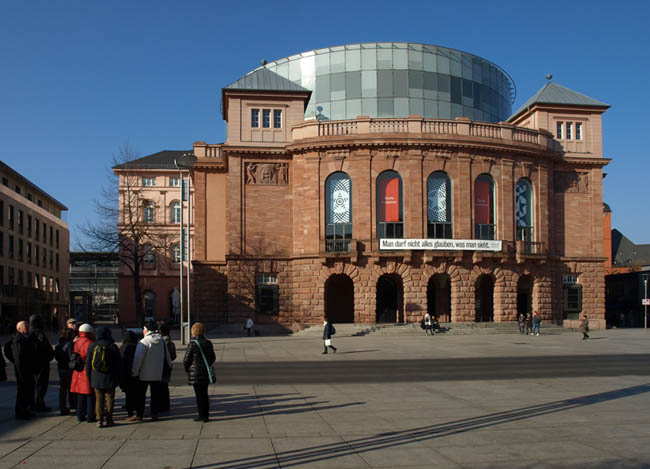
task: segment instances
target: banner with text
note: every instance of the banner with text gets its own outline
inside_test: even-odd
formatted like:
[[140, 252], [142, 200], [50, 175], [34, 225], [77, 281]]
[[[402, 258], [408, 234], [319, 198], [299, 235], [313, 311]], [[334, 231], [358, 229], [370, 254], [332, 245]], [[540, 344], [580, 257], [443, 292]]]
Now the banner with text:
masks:
[[461, 250], [484, 251], [502, 251], [502, 240], [473, 240], [451, 239], [390, 239], [382, 238], [380, 241], [380, 249], [385, 250]]

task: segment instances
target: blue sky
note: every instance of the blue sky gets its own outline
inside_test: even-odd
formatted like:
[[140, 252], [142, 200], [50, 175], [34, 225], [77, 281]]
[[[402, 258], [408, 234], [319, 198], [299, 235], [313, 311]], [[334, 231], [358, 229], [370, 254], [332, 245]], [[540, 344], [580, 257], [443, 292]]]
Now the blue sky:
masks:
[[165, 149], [190, 149], [195, 139], [215, 143], [223, 141], [223, 125], [219, 110], [220, 89], [259, 65], [261, 59], [274, 60], [307, 50], [356, 42], [405, 41], [432, 44], [464, 50], [496, 63], [512, 76], [519, 92], [513, 110], [545, 84], [545, 75], [552, 72], [555, 82], [612, 105], [604, 116], [604, 156], [613, 159], [606, 169], [604, 196], [613, 211], [612, 224], [636, 243], [650, 243], [650, 217], [647, 213], [650, 153], [642, 142], [648, 135], [650, 40], [645, 22], [650, 15], [650, 2], [571, 1], [521, 2], [492, 1], [438, 2], [411, 1], [239, 2], [197, 1], [7, 1], [0, 3], [0, 158], [70, 208], [67, 217], [73, 242], [78, 238], [76, 227], [94, 217], [92, 200], [97, 198], [112, 156], [127, 141], [143, 156]]

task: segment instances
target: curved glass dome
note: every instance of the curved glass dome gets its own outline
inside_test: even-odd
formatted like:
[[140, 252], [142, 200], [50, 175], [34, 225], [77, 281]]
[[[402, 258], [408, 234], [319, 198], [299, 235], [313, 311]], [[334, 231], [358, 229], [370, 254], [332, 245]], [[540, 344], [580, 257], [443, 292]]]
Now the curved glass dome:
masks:
[[387, 42], [353, 44], [309, 51], [267, 63], [266, 68], [312, 91], [312, 96], [305, 113], [305, 119], [318, 118], [335, 120], [355, 118], [360, 115], [375, 117], [404, 117], [415, 114], [428, 118], [452, 119], [458, 117], [468, 117], [473, 120], [492, 122], [504, 121], [511, 115], [515, 94], [515, 83], [501, 68], [475, 55], [443, 47], [420, 44]]

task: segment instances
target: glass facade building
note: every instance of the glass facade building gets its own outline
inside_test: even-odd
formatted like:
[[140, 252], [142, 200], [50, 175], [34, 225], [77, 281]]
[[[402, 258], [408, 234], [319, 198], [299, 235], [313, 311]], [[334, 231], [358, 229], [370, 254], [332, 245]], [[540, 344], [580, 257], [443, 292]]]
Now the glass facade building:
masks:
[[511, 114], [516, 91], [514, 82], [500, 67], [473, 54], [443, 47], [421, 44], [388, 42], [353, 44], [309, 51], [267, 63], [266, 68], [311, 91], [312, 95], [305, 113], [305, 119], [317, 118], [334, 120], [353, 119], [361, 115], [384, 118], [418, 115], [427, 118], [452, 119], [459, 117], [467, 117], [475, 121], [496, 122], [505, 121]]

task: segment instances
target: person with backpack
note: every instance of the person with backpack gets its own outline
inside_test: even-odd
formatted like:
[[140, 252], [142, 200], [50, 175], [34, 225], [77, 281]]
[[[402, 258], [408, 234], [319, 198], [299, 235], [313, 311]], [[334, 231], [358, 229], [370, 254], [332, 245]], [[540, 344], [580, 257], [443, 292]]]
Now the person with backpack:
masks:
[[119, 348], [122, 360], [122, 376], [120, 386], [125, 395], [125, 406], [127, 413], [127, 417], [132, 417], [136, 409], [138, 379], [132, 375], [132, 369], [134, 356], [139, 339], [137, 335], [132, 331], [126, 330], [124, 334], [123, 339]]
[[54, 355], [57, 362], [57, 366], [59, 375], [59, 407], [61, 415], [68, 415], [71, 413], [70, 409], [76, 409], [76, 397], [74, 393], [70, 392], [71, 379], [73, 370], [69, 367], [73, 350], [75, 334], [74, 330], [72, 330], [66, 327], [60, 331], [59, 337], [59, 341], [54, 350]]
[[16, 383], [17, 387], [16, 392], [15, 419], [25, 420], [35, 416], [32, 411], [34, 395], [34, 372], [36, 368], [37, 359], [35, 346], [29, 334], [29, 324], [25, 321], [19, 321], [16, 326], [16, 331], [12, 337], [11, 341], [7, 342], [4, 347], [4, 353], [8, 360], [13, 363], [15, 371]]
[[121, 356], [119, 350], [115, 344], [110, 329], [106, 327], [97, 328], [96, 341], [88, 347], [88, 359], [86, 363], [86, 372], [95, 396], [95, 412], [97, 420], [97, 427], [109, 427], [114, 425], [113, 416], [115, 389], [120, 384], [121, 366]]
[[148, 321], [143, 328], [143, 337], [137, 345], [133, 361], [132, 375], [139, 378], [136, 406], [136, 414], [126, 419], [130, 421], [142, 421], [145, 407], [147, 389], [151, 387], [151, 399], [150, 404], [152, 421], [158, 420], [158, 415], [161, 405], [161, 388], [163, 369], [165, 362], [170, 368], [172, 364], [168, 349], [161, 336], [157, 331], [157, 324], [153, 321]]
[[334, 354], [338, 349], [331, 344], [331, 338], [336, 332], [334, 325], [330, 322], [329, 322], [328, 318], [325, 318], [324, 325], [323, 335], [322, 337], [324, 341], [324, 350], [322, 354], [328, 354], [328, 347], [332, 349]]
[[[169, 384], [171, 377], [172, 367], [163, 367], [163, 375], [161, 387], [161, 398], [160, 411], [170, 411], [170, 401]], [[172, 363], [177, 358], [176, 348], [174, 342], [171, 340], [169, 327], [162, 321], [159, 327], [159, 332], [168, 349]]]
[[189, 344], [184, 357], [183, 362], [184, 367], [188, 376], [188, 383], [193, 386], [195, 394], [198, 416], [193, 421], [209, 422], [209, 404], [208, 385], [214, 382], [215, 378], [211, 368], [216, 359], [213, 343], [204, 337], [205, 329], [203, 325], [197, 322], [192, 325], [191, 330], [192, 339]]
[[51, 411], [52, 409], [45, 404], [45, 398], [49, 384], [50, 368], [50, 363], [54, 357], [54, 352], [47, 336], [44, 331], [42, 316], [38, 314], [32, 314], [29, 319], [31, 335], [32, 340], [36, 349], [35, 389], [34, 406], [34, 410], [41, 412]]
[[94, 393], [91, 388], [89, 379], [85, 369], [88, 358], [88, 350], [94, 339], [94, 328], [89, 324], [82, 324], [79, 329], [79, 334], [78, 339], [74, 342], [73, 353], [71, 360], [71, 366], [73, 367], [70, 391], [77, 394], [77, 418], [79, 422], [85, 421], [92, 422], [96, 422], [95, 414], [94, 410], [95, 406], [95, 398]]

